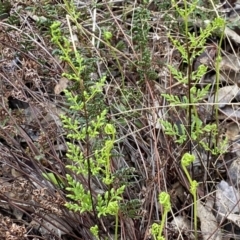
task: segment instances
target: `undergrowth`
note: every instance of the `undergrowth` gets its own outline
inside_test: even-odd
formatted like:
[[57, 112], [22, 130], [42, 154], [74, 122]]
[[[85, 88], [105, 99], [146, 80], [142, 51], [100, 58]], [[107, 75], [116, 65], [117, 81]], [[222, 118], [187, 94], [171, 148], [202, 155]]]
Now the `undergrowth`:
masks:
[[[5, 27], [7, 36], [4, 43], [9, 45], [8, 38], [17, 36], [14, 52], [19, 47], [16, 58], [10, 59], [10, 67], [1, 66], [4, 70], [3, 78], [11, 87], [10, 91], [2, 90], [6, 103], [2, 104], [1, 111], [5, 110], [5, 106], [10, 104], [8, 98], [13, 92], [21, 101], [14, 109], [10, 109], [2, 124], [1, 135], [14, 158], [9, 158], [6, 166], [14, 166], [21, 174], [25, 168], [36, 175], [29, 177], [37, 191], [40, 185], [51, 193], [52, 204], [46, 204], [44, 214], [35, 210], [23, 210], [29, 218], [34, 214], [39, 217], [50, 216], [47, 220], [38, 223], [37, 235], [47, 231], [59, 239], [66, 233], [70, 239], [177, 239], [188, 239], [188, 233], [195, 231], [195, 239], [200, 236], [197, 215], [198, 191], [200, 187], [206, 192], [210, 183], [203, 184], [202, 177], [208, 178], [209, 159], [214, 159], [223, 154], [226, 148], [226, 142], [218, 139], [219, 132], [218, 109], [217, 104], [212, 103], [211, 113], [216, 121], [206, 121], [206, 116], [202, 112], [204, 102], [211, 91], [218, 92], [219, 76], [220, 48], [223, 36], [224, 22], [220, 17], [215, 18], [212, 10], [203, 12], [204, 2], [175, 2], [143, 1], [133, 3], [129, 1], [94, 1], [86, 3], [73, 1], [43, 1], [36, 4], [24, 6], [28, 11], [25, 18], [21, 18], [22, 5], [14, 11], [8, 11], [7, 15], [11, 14], [11, 18], [5, 19], [0, 25]], [[201, 80], [208, 72], [208, 66], [194, 64], [201, 54], [205, 53], [207, 42], [213, 36], [217, 36], [215, 47], [216, 56], [214, 66], [216, 73], [216, 84], [202, 84]], [[55, 222], [55, 215], [69, 225], [72, 229], [60, 232], [54, 233], [43, 228], [43, 223]], [[191, 222], [191, 228], [185, 231], [176, 230], [172, 224], [179, 215], [184, 216]], [[196, 174], [195, 165], [202, 152], [206, 155], [208, 163], [201, 161], [201, 168], [205, 173]], [[28, 73], [27, 66], [36, 66], [43, 71]], [[25, 33], [20, 27], [27, 25], [32, 26], [33, 21], [35, 26]], [[195, 32], [195, 18], [201, 19], [201, 26]], [[177, 186], [180, 186], [180, 192], [184, 197], [175, 196]], [[35, 60], [30, 65], [22, 56]], [[17, 130], [9, 131], [12, 120]], [[58, 203], [59, 212], [55, 213], [54, 201]], [[12, 33], [18, 27], [12, 27], [13, 19], [20, 30]], [[22, 96], [16, 90], [21, 85]], [[25, 114], [26, 121], [18, 120]], [[22, 80], [19, 73], [23, 67]], [[9, 57], [7, 50], [4, 58]], [[2, 156], [6, 157], [3, 147]], [[36, 206], [42, 206], [36, 200]], [[12, 74], [13, 68], [18, 73]], [[53, 206], [49, 213], [49, 205]], [[56, 91], [56, 86], [62, 90]], [[33, 104], [26, 108], [26, 104]], [[30, 137], [26, 138], [26, 131]], [[39, 121], [38, 116], [44, 119]], [[20, 109], [20, 103], [24, 106]], [[15, 173], [14, 178], [19, 176]]]
[[[107, 113], [110, 109], [102, 102], [97, 111], [94, 107], [94, 103], [103, 97], [102, 91], [106, 86], [106, 76], [102, 76], [99, 80], [89, 83], [88, 78], [84, 73], [86, 66], [86, 60], [76, 47], [73, 39], [70, 40], [64, 37], [60, 30], [60, 23], [56, 22], [51, 26], [52, 40], [59, 48], [61, 52], [60, 56], [70, 67], [69, 72], [62, 75], [75, 82], [79, 89], [75, 94], [65, 89], [65, 95], [70, 106], [70, 116], [61, 115], [63, 125], [67, 132], [67, 138], [71, 140], [68, 144], [68, 151], [67, 156], [74, 164], [65, 166], [73, 172], [66, 175], [69, 186], [65, 188], [72, 193], [66, 195], [74, 201], [66, 204], [69, 209], [83, 213], [87, 212], [94, 215], [96, 219], [100, 220], [91, 230], [95, 237], [100, 238], [99, 229], [102, 216], [111, 215], [115, 216], [115, 229], [114, 238], [118, 240], [118, 216], [125, 185], [117, 185], [111, 167], [111, 158], [116, 138], [116, 127], [107, 120]], [[188, 144], [188, 153], [193, 154], [192, 145], [200, 144], [205, 151], [210, 151], [212, 155], [223, 154], [223, 148], [216, 141], [218, 134], [217, 124], [205, 123], [198, 114], [198, 106], [208, 94], [211, 84], [199, 88], [198, 85], [201, 79], [207, 72], [207, 66], [201, 65], [196, 69], [192, 69], [194, 61], [204, 50], [207, 39], [218, 30], [222, 31], [225, 22], [220, 18], [216, 18], [200, 30], [199, 36], [189, 32], [189, 19], [196, 10], [198, 0], [189, 5], [185, 0], [181, 9], [175, 1], [172, 4], [183, 21], [183, 32], [184, 38], [182, 42], [169, 35], [172, 45], [180, 52], [183, 62], [187, 67], [187, 72], [183, 73], [171, 65], [167, 66], [176, 81], [182, 85], [187, 85], [186, 95], [180, 96], [164, 93], [162, 95], [172, 108], [182, 109], [186, 116], [187, 123], [173, 124], [167, 120], [160, 120], [165, 133], [173, 138], [176, 143], [183, 145]], [[148, 42], [150, 12], [144, 3], [142, 6], [134, 10], [131, 32], [132, 36], [133, 51], [138, 54], [137, 60], [132, 62], [136, 67], [139, 79], [136, 84], [143, 84], [142, 80], [149, 81], [156, 79], [156, 74], [151, 66], [151, 57]], [[103, 30], [103, 40], [98, 39], [109, 49], [110, 55], [116, 63], [117, 68], [121, 74], [122, 94], [126, 89], [124, 72], [118, 57], [118, 50], [112, 45], [113, 35], [110, 28]], [[73, 26], [77, 28], [78, 33], [82, 31], [82, 27], [78, 20], [79, 16], [73, 3], [65, 3], [68, 14], [67, 16], [70, 35], [72, 36]], [[189, 182], [194, 204], [194, 222], [195, 238], [197, 238], [197, 218], [196, 211], [197, 197], [196, 192], [197, 182], [191, 178], [186, 167], [190, 164], [183, 163], [183, 168]], [[93, 191], [93, 182], [94, 178], [106, 185], [104, 192], [97, 194]], [[80, 174], [86, 181], [86, 185], [77, 178]], [[84, 144], [84, 152], [79, 148], [78, 143]], [[129, 104], [129, 95], [124, 95], [125, 101]], [[189, 155], [188, 159], [194, 159], [194, 155]], [[211, 145], [207, 141], [211, 135]], [[163, 225], [161, 225], [161, 233]]]
[[[189, 33], [188, 26], [188, 19], [190, 15], [194, 10], [197, 4], [196, 0], [189, 9], [186, 4], [185, 10], [177, 8], [177, 10], [184, 20], [185, 22], [185, 37], [184, 46], [178, 39], [174, 39], [170, 36], [169, 36], [175, 48], [180, 52], [184, 63], [188, 65], [187, 74], [181, 72], [177, 69], [170, 65], [168, 66], [174, 78], [181, 84], [187, 84], [187, 91], [186, 95], [180, 97], [172, 94], [162, 94], [163, 97], [169, 102], [170, 106], [176, 106], [185, 110], [188, 121], [187, 127], [181, 123], [177, 125], [164, 120], [160, 120], [164, 128], [165, 133], [176, 138], [175, 142], [182, 144], [187, 141], [189, 145], [188, 151], [192, 152], [192, 142], [196, 141], [207, 151], [209, 151], [213, 154], [221, 154], [224, 147], [224, 142], [222, 147], [217, 147], [216, 138], [218, 135], [218, 129], [217, 124], [204, 124], [203, 120], [200, 119], [197, 107], [198, 103], [202, 102], [209, 92], [211, 84], [199, 88], [198, 85], [203, 76], [207, 73], [208, 66], [202, 64], [195, 70], [192, 69], [195, 59], [204, 51], [206, 42], [210, 35], [217, 30], [224, 28], [224, 21], [220, 18], [216, 18], [203, 29], [199, 30], [201, 31], [199, 36], [195, 36], [195, 33]], [[210, 132], [212, 136], [212, 143], [210, 147], [205, 140], [205, 138]], [[218, 51], [217, 61], [219, 61], [219, 53]], [[217, 78], [216, 87], [219, 80]], [[221, 40], [219, 44], [221, 45]]]

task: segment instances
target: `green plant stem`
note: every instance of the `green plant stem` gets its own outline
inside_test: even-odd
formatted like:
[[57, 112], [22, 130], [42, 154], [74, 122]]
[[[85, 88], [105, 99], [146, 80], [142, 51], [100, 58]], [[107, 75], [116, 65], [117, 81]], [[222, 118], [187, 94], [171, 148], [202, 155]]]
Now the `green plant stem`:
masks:
[[198, 239], [197, 228], [197, 198], [196, 189], [193, 194], [192, 192], [193, 196], [193, 201], [194, 205], [193, 203], [194, 213], [194, 228], [195, 238], [196, 240]]
[[193, 197], [193, 207], [194, 223], [194, 230], [195, 238], [196, 240], [198, 239], [197, 236], [197, 193], [196, 195], [197, 190], [195, 184], [195, 183], [190, 176], [190, 175], [185, 165], [182, 164], [182, 169], [183, 167], [184, 172], [186, 175], [190, 185], [190, 191]]
[[192, 68], [190, 52], [189, 46], [188, 33], [189, 32], [188, 27], [188, 20], [189, 16], [188, 9], [188, 5], [187, 0], [184, 0], [184, 4], [185, 12], [184, 17], [185, 29], [186, 45], [187, 59], [188, 69], [187, 73], [188, 85], [188, 98], [189, 102], [188, 111], [188, 150], [191, 154], [192, 151], [191, 136], [192, 135], [191, 131], [192, 113], [191, 114], [192, 110], [191, 101], [192, 103], [191, 96], [191, 82]]
[[[194, 116], [198, 118], [198, 115], [196, 106], [193, 106]], [[197, 134], [198, 135], [199, 135], [200, 129], [199, 130], [199, 125], [200, 124], [196, 123], [196, 130], [195, 130]]]
[[118, 212], [116, 213], [115, 224], [115, 235], [114, 239], [117, 240], [118, 240]]
[[166, 220], [168, 211], [164, 209], [164, 210], [161, 223], [160, 224], [160, 228], [158, 236], [158, 240], [162, 235], [163, 229], [164, 228], [165, 220]]
[[[216, 102], [218, 102], [218, 94], [219, 88], [220, 72], [220, 60], [219, 56], [221, 56], [221, 47], [223, 39], [224, 34], [222, 33], [225, 31], [222, 31], [222, 32], [218, 46], [217, 52], [216, 65], [216, 82], [215, 86], [216, 98]], [[215, 116], [217, 127], [217, 129], [219, 125], [218, 110], [218, 105], [216, 105], [215, 108]], [[224, 24], [223, 29], [225, 29], [225, 25]], [[214, 106], [213, 107], [214, 109]], [[217, 144], [217, 141], [216, 142]]]
[[187, 169], [183, 164], [182, 167], [184, 171], [184, 172], [186, 175], [190, 185], [191, 187], [192, 180], [189, 173]]

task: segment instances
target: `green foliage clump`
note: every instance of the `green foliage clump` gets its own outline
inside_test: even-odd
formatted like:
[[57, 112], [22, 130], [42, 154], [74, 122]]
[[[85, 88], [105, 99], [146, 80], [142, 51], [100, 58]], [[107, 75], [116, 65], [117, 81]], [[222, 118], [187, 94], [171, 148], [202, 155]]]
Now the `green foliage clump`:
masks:
[[[174, 46], [180, 53], [184, 64], [185, 62], [188, 66], [187, 73], [183, 73], [177, 69], [170, 65], [168, 66], [171, 73], [174, 78], [180, 84], [188, 86], [188, 90], [186, 95], [180, 97], [176, 95], [163, 93], [162, 96], [166, 99], [170, 106], [174, 108], [176, 107], [185, 110], [188, 121], [187, 125], [183, 124], [171, 123], [167, 120], [160, 120], [166, 134], [175, 138], [175, 142], [182, 144], [189, 140], [198, 142], [205, 150], [209, 151], [214, 155], [223, 153], [225, 150], [224, 146], [217, 145], [217, 141], [218, 129], [217, 124], [205, 124], [198, 115], [198, 106], [208, 94], [211, 85], [207, 84], [201, 88], [197, 87], [201, 79], [207, 72], [208, 68], [202, 64], [195, 70], [192, 69], [194, 61], [199, 55], [203, 53], [207, 39], [211, 34], [224, 28], [225, 24], [224, 20], [219, 17], [215, 18], [211, 23], [207, 24], [205, 28], [201, 29], [198, 37], [195, 33], [189, 32], [188, 25], [189, 16], [195, 11], [198, 1], [194, 1], [192, 4], [188, 5], [186, 1], [184, 1], [184, 8], [180, 8], [177, 3], [173, 2], [177, 11], [184, 21], [185, 27], [185, 44], [174, 38], [170, 35], [169, 36]], [[206, 138], [211, 135], [212, 141], [212, 145], [210, 148], [206, 142]]]
[[[117, 238], [118, 220], [118, 214], [120, 203], [126, 185], [117, 186], [113, 187], [114, 180], [114, 176], [111, 171], [111, 154], [116, 138], [116, 130], [114, 125], [108, 121], [107, 116], [108, 110], [103, 101], [103, 88], [105, 85], [105, 76], [101, 77], [98, 81], [90, 82], [85, 81], [84, 74], [86, 67], [84, 58], [69, 39], [63, 35], [60, 26], [60, 22], [54, 22], [51, 27], [52, 41], [59, 49], [60, 59], [69, 65], [69, 71], [64, 73], [63, 76], [75, 83], [80, 87], [74, 91], [64, 90], [66, 98], [69, 108], [69, 114], [61, 116], [63, 126], [67, 133], [68, 147], [67, 157], [72, 163], [66, 166], [71, 172], [66, 175], [68, 185], [65, 189], [70, 193], [66, 196], [73, 201], [66, 202], [66, 207], [74, 211], [78, 211], [82, 213], [87, 212], [91, 214], [95, 214], [96, 219], [108, 215], [112, 215], [116, 217], [116, 222], [115, 235]], [[92, 183], [92, 178], [96, 178], [106, 185], [106, 190], [102, 193], [94, 194]], [[67, 8], [73, 19], [73, 23], [76, 23], [76, 17], [73, 5], [68, 5]], [[93, 235], [98, 236], [98, 227], [94, 225], [91, 229]], [[80, 176], [87, 180], [87, 185], [82, 183], [77, 177]], [[95, 105], [96, 101], [100, 101], [101, 106], [96, 109]], [[78, 145], [79, 141], [84, 147], [84, 149]]]
[[143, 79], [145, 79], [152, 80], [156, 78], [156, 75], [153, 69], [152, 70], [151, 52], [149, 48], [149, 32], [151, 27], [149, 21], [150, 23], [150, 12], [147, 8], [145, 4], [134, 10], [134, 14], [132, 26], [131, 33], [133, 37], [134, 49], [138, 54], [139, 56], [136, 62], [137, 68], [137, 72], [139, 73], [141, 81]]

